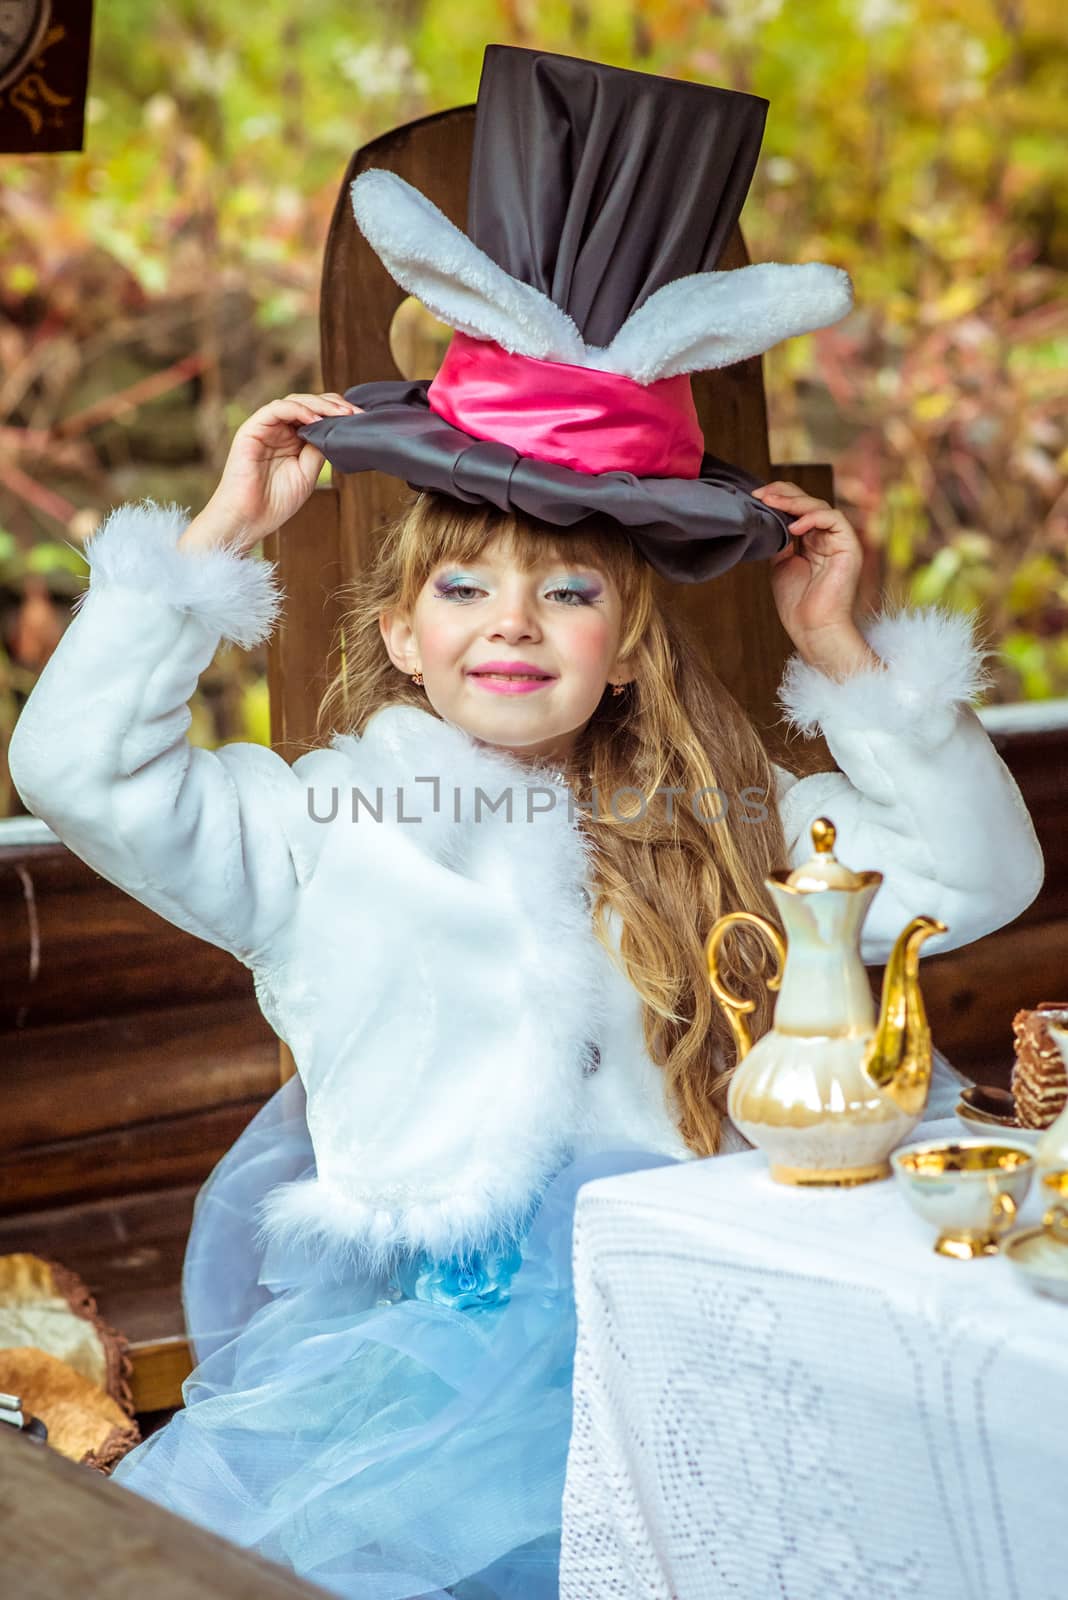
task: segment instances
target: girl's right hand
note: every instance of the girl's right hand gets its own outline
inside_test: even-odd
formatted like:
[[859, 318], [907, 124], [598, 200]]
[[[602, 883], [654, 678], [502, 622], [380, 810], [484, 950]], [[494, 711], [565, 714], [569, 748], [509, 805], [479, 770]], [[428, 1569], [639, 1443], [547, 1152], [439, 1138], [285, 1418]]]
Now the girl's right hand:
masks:
[[225, 544], [245, 552], [292, 517], [314, 491], [325, 458], [315, 445], [300, 438], [297, 429], [324, 416], [353, 414], [361, 410], [338, 393], [290, 394], [256, 410], [236, 431], [220, 481], [207, 506], [183, 536], [182, 544]]

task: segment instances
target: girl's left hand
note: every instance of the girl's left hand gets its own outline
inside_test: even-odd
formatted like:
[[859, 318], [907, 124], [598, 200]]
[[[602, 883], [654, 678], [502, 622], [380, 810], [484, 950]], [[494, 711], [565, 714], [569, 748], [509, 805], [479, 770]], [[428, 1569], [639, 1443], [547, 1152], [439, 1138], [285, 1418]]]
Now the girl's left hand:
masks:
[[864, 555], [858, 535], [842, 512], [787, 481], [775, 481], [753, 490], [754, 497], [793, 518], [789, 530], [796, 540], [772, 558], [771, 589], [784, 627], [804, 659], [814, 664], [838, 667], [874, 658], [853, 619]]

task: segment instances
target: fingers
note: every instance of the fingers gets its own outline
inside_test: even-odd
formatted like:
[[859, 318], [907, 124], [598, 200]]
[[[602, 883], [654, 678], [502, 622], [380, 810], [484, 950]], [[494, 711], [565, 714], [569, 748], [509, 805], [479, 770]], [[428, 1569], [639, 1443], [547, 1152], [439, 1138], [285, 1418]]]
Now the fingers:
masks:
[[273, 403], [277, 406], [297, 406], [309, 411], [313, 417], [334, 414], [350, 414], [358, 409], [341, 395], [333, 392], [323, 394], [291, 393], [282, 400]]
[[783, 480], [774, 480], [755, 489], [752, 493], [758, 496], [769, 494], [777, 496], [804, 496], [806, 492], [798, 485], [792, 482]]
[[297, 459], [299, 468], [306, 480], [313, 488], [316, 484], [326, 457], [309, 440], [303, 446]]
[[789, 522], [789, 530], [792, 535], [821, 528], [830, 531], [842, 531], [851, 530], [851, 526], [842, 512], [830, 507], [817, 507], [816, 509], [803, 513]]
[[328, 397], [341, 402], [348, 412], [360, 414], [364, 414], [364, 409], [347, 400], [344, 396], [331, 393]]
[[329, 416], [350, 415], [362, 410], [335, 393], [318, 394], [293, 393], [268, 403], [252, 414], [239, 431], [260, 437], [273, 432], [281, 425], [285, 429], [295, 429]]
[[783, 481], [778, 481], [760, 487], [752, 492], [755, 497], [785, 513], [790, 518], [788, 530], [793, 537], [820, 530], [836, 533], [855, 540], [857, 536], [851, 524], [840, 509], [817, 497], [806, 494], [798, 485]]
[[821, 508], [832, 509], [827, 501], [808, 494], [797, 485], [789, 482], [775, 482], [761, 486], [752, 492], [754, 497], [787, 511], [809, 511]]
[[857, 533], [842, 511], [823, 500], [804, 494], [797, 485], [783, 483], [779, 485], [770, 484], [753, 491], [754, 495], [786, 515], [789, 543], [771, 559], [774, 566], [799, 557], [809, 561], [849, 557], [856, 560], [862, 559], [862, 545]]

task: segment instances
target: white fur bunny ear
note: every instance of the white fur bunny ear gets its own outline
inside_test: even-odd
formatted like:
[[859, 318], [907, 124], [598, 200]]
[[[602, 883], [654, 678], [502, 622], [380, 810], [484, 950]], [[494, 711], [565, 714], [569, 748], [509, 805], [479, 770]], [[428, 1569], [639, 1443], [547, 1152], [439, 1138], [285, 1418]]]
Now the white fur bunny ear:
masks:
[[607, 347], [589, 352], [588, 366], [630, 377], [643, 385], [677, 375], [727, 366], [769, 349], [780, 341], [837, 322], [853, 307], [853, 285], [846, 270], [824, 263], [756, 263], [742, 268], [688, 275], [662, 286], [628, 318]]
[[477, 339], [494, 340], [511, 353], [577, 365], [586, 364], [587, 349], [573, 320], [540, 291], [514, 278], [484, 253], [417, 188], [385, 169], [370, 168], [351, 183], [350, 196], [356, 223], [395, 281], [447, 325]]

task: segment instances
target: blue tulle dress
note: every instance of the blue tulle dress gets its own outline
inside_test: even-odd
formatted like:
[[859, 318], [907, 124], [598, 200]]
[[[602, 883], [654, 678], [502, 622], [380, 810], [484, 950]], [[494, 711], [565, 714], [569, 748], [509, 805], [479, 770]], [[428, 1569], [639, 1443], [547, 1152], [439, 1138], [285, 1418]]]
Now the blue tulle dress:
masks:
[[197, 1365], [184, 1387], [185, 1409], [118, 1463], [113, 1480], [351, 1600], [405, 1600], [452, 1595], [461, 1600], [557, 1600], [560, 1518], [570, 1428], [575, 1319], [571, 1271], [572, 1216], [579, 1187], [593, 1178], [670, 1163], [670, 1158], [634, 1149], [582, 1158], [561, 1168], [534, 1206], [521, 1242], [457, 1262], [407, 1257], [391, 1275], [373, 1278], [313, 1257], [303, 1248], [262, 1247], [257, 1241], [257, 1203], [274, 1184], [315, 1172], [300, 1081], [292, 1078], [265, 1106], [216, 1168], [198, 1197], [182, 1282], [186, 1321]]

